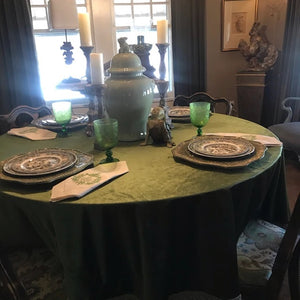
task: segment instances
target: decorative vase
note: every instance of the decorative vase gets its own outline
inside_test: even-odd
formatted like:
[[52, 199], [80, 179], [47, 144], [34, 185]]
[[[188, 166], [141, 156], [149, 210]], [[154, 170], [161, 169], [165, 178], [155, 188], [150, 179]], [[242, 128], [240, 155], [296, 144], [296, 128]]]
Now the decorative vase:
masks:
[[145, 139], [146, 133], [146, 127], [153, 100], [154, 81], [143, 75], [145, 68], [142, 66], [140, 58], [135, 54], [129, 52], [129, 47], [123, 39], [119, 53], [112, 58], [111, 64], [111, 68], [108, 70], [111, 75], [106, 81], [106, 87], [104, 93], [104, 106], [109, 117], [117, 119], [119, 124], [119, 141], [135, 141]]

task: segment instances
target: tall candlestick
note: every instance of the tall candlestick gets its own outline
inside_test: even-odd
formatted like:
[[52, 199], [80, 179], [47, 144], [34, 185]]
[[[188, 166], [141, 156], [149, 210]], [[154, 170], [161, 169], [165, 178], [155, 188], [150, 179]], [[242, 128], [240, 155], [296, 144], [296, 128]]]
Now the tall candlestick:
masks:
[[166, 20], [158, 20], [157, 23], [157, 43], [160, 44], [168, 43], [168, 21]]
[[165, 79], [166, 72], [166, 68], [164, 60], [165, 56], [166, 50], [167, 49], [169, 45], [168, 43], [160, 44], [156, 43], [158, 44], [156, 44], [159, 50], [160, 56], [160, 63], [159, 67], [160, 79], [163, 80]]
[[80, 36], [81, 46], [92, 46], [91, 30], [90, 23], [90, 18], [88, 13], [79, 13], [78, 16], [79, 26]]
[[87, 82], [90, 83], [91, 83], [90, 65], [90, 56], [91, 52], [94, 47], [92, 46], [83, 46], [79, 47], [81, 48], [84, 53], [84, 54], [86, 58], [86, 74]]
[[104, 84], [104, 76], [103, 57], [103, 53], [91, 53], [90, 56], [91, 74], [91, 84]]

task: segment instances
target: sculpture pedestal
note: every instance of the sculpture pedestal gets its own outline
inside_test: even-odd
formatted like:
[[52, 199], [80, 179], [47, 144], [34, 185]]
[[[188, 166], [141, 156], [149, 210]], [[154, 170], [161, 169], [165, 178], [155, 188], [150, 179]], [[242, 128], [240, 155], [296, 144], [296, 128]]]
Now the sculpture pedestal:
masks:
[[238, 105], [238, 116], [240, 117], [256, 123], [261, 124], [263, 107], [263, 103], [265, 91], [267, 74], [263, 71], [241, 71], [236, 74], [237, 89]]

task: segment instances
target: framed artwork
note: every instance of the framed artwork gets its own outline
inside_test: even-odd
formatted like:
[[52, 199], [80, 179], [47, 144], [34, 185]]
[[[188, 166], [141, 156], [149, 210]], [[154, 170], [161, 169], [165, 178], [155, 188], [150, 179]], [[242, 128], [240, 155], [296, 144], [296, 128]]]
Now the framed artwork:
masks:
[[238, 46], [241, 39], [248, 41], [249, 39], [249, 33], [257, 17], [257, 0], [222, 0], [222, 21], [221, 50], [224, 51], [229, 51], [238, 50]]

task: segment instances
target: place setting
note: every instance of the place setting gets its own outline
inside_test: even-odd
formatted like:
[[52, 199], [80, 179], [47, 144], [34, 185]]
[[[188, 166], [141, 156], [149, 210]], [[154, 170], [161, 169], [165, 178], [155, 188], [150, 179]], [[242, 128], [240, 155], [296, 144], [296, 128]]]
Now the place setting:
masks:
[[214, 134], [210, 135], [203, 135], [202, 128], [208, 123], [210, 116], [210, 107], [209, 103], [201, 102], [194, 102], [190, 104], [190, 116], [191, 122], [197, 129], [197, 135], [191, 139], [180, 143], [176, 148], [172, 149], [172, 152], [174, 159], [191, 163], [195, 165], [204, 166], [211, 166], [220, 168], [231, 169], [245, 167], [251, 163], [264, 157], [267, 147], [259, 142], [228, 134], [229, 135], [218, 135]]
[[1, 170], [0, 175], [0, 180], [28, 185], [39, 184], [49, 184], [73, 175], [85, 169], [93, 164], [93, 155], [76, 150], [71, 149], [49, 148], [45, 148], [12, 156], [6, 160], [0, 162], [0, 166]]
[[[93, 121], [94, 131], [94, 149], [97, 151], [103, 151], [106, 157], [100, 161], [94, 159], [94, 155], [71, 149], [51, 148], [45, 148], [12, 156], [4, 161], [0, 162], [0, 180], [8, 182], [19, 183], [23, 185], [48, 184], [54, 183], [51, 190], [50, 202], [55, 202], [72, 198], [80, 198], [104, 183], [122, 175], [129, 171], [126, 162], [113, 157], [112, 148], [116, 146], [118, 142], [118, 121], [115, 119], [106, 118]], [[62, 133], [64, 137], [68, 136], [68, 132], [62, 129]]]

